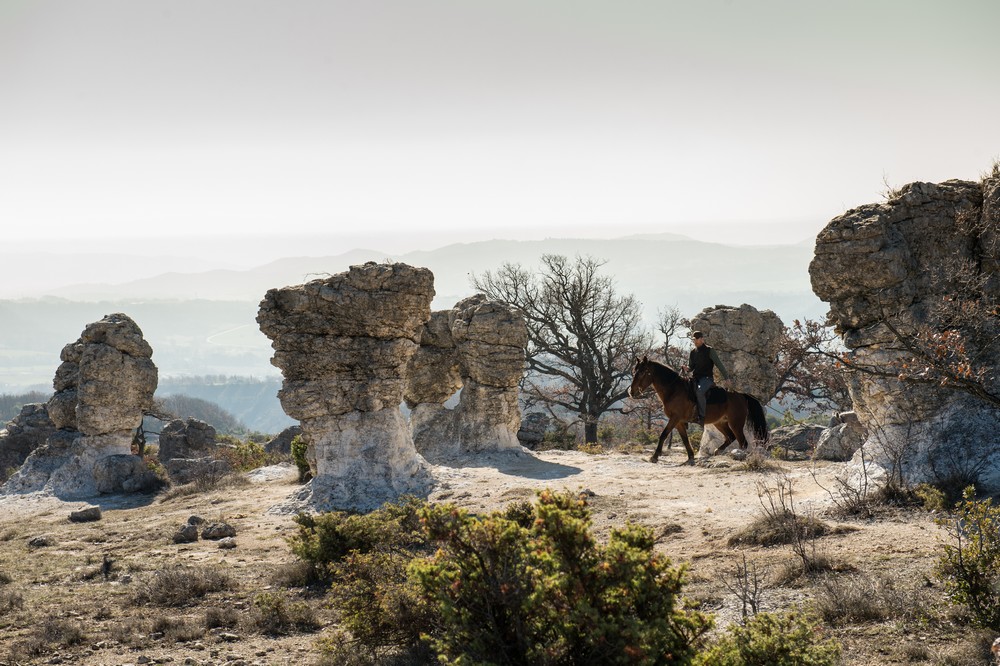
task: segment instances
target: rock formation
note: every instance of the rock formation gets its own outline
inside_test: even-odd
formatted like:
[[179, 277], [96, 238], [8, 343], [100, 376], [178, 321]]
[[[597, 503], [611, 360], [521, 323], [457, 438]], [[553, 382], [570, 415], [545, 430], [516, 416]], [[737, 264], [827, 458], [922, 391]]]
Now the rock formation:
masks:
[[157, 370], [151, 359], [152, 351], [138, 326], [126, 315], [118, 313], [88, 325], [77, 341], [64, 347], [54, 381], [55, 393], [48, 403], [47, 410], [52, 422], [59, 430], [29, 456], [22, 467], [3, 487], [5, 493], [45, 491], [65, 499], [90, 497], [98, 494], [141, 489], [150, 480], [140, 458], [131, 454], [132, 434], [141, 422], [143, 410], [150, 408], [157, 383]]
[[45, 443], [48, 437], [55, 433], [56, 428], [49, 417], [45, 404], [25, 404], [19, 414], [7, 424], [5, 429], [0, 432], [0, 475], [15, 471], [33, 451]]
[[[411, 411], [411, 429], [417, 450], [427, 458], [436, 460], [469, 453], [522, 450], [517, 435], [522, 420], [518, 400], [518, 385], [523, 373], [527, 331], [523, 318], [508, 306], [489, 300], [481, 294], [460, 301], [452, 310], [433, 313], [421, 336], [421, 347], [411, 359], [407, 372], [406, 402]], [[460, 388], [459, 404], [453, 409], [446, 408], [445, 403]]]
[[294, 425], [285, 429], [265, 445], [264, 449], [266, 453], [280, 455], [291, 455], [291, 445], [294, 438], [302, 434], [302, 430], [300, 426]]
[[370, 262], [345, 272], [301, 285], [269, 290], [261, 303], [257, 319], [263, 333], [271, 339], [275, 354], [271, 362], [283, 372], [284, 382], [278, 396], [286, 413], [301, 422], [303, 436], [309, 440], [314, 479], [301, 499], [319, 508], [370, 509], [405, 493], [425, 493], [431, 483], [428, 464], [415, 450], [407, 423], [399, 408], [406, 385], [406, 367], [418, 348], [424, 324], [431, 318], [430, 303], [434, 295], [431, 271], [402, 264], [378, 264]]
[[862, 445], [865, 439], [865, 432], [855, 412], [841, 412], [830, 419], [830, 425], [822, 434], [815, 448], [814, 459], [841, 462], [849, 461]]
[[159, 436], [158, 458], [163, 465], [172, 481], [182, 484], [191, 482], [199, 478], [218, 479], [233, 471], [229, 461], [215, 457], [218, 449], [216, 429], [212, 425], [195, 418], [171, 420], [164, 425]]
[[[777, 388], [778, 379], [775, 362], [777, 358], [784, 326], [779, 317], [769, 309], [761, 311], [747, 304], [736, 307], [721, 305], [705, 309], [690, 320], [690, 329], [704, 331], [707, 343], [716, 349], [730, 376], [729, 385], [734, 390], [752, 395], [764, 404], [771, 400]], [[698, 452], [701, 457], [713, 455], [725, 439], [714, 427], [707, 427]], [[748, 433], [748, 442], [754, 442], [753, 435]]]
[[[890, 201], [855, 208], [832, 220], [817, 238], [810, 274], [814, 292], [830, 305], [830, 320], [841, 334], [853, 363], [894, 372], [894, 363], [903, 358], [885, 321], [890, 317], [896, 329], [908, 332], [919, 326], [940, 330], [939, 305], [972, 283], [988, 293], [1000, 286], [1000, 253], [997, 246], [1000, 217], [1000, 178], [992, 177], [981, 182], [949, 181], [940, 184], [916, 183], [905, 186]], [[1000, 421], [997, 410], [964, 394], [925, 385], [905, 384], [893, 378], [852, 373], [851, 395], [857, 415], [867, 434], [865, 454], [887, 468], [899, 468], [907, 481], [917, 482], [975, 471], [986, 492], [1000, 491], [1000, 455], [993, 443]], [[988, 376], [995, 377], [1000, 353], [994, 348], [973, 349], [984, 358]], [[995, 394], [999, 387], [988, 386]]]

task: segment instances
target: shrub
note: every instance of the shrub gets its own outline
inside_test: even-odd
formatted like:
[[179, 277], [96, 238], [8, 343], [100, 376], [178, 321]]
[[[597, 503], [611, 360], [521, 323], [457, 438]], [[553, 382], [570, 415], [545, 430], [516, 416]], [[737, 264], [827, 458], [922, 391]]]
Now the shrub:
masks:
[[208, 629], [236, 627], [239, 623], [240, 618], [239, 614], [235, 609], [228, 607], [210, 607], [205, 612], [204, 626]]
[[558, 494], [547, 491], [540, 494], [533, 523], [527, 528], [498, 512], [480, 519], [452, 506], [429, 507], [423, 511], [429, 535], [440, 547], [434, 556], [413, 562], [410, 571], [438, 619], [439, 632], [429, 638], [443, 663], [535, 663], [612, 664], [616, 663], [687, 664], [693, 656], [695, 640], [710, 626], [710, 620], [700, 613], [680, 609], [679, 596], [684, 578], [684, 568], [672, 568], [669, 560], [653, 552], [654, 538], [648, 529], [632, 525], [613, 531], [606, 547], [596, 544], [590, 532], [590, 516], [583, 499], [570, 493]]
[[[277, 462], [277, 456], [267, 453], [261, 443], [248, 440], [242, 441], [236, 440], [228, 445], [217, 447], [215, 456], [230, 463], [233, 469], [240, 472], [245, 472]], [[226, 438], [227, 442], [231, 438]]]
[[909, 621], [917, 623], [927, 618], [928, 609], [932, 607], [935, 601], [934, 594], [921, 583], [908, 584], [898, 577], [862, 575], [853, 576], [829, 576], [822, 581], [815, 598], [815, 609], [823, 620], [833, 626], [840, 626], [892, 620]]
[[726, 634], [708, 649], [699, 654], [694, 663], [698, 666], [822, 666], [838, 664], [841, 647], [832, 639], [825, 640], [819, 627], [801, 615], [793, 613], [782, 615], [761, 613], [749, 619], [746, 625], [731, 625]]
[[284, 635], [297, 631], [306, 632], [314, 631], [320, 627], [312, 608], [306, 602], [295, 602], [288, 600], [284, 594], [276, 593], [261, 593], [254, 598], [254, 610], [252, 616], [252, 623], [255, 628], [263, 633], [273, 636]]
[[146, 604], [164, 606], [183, 606], [209, 593], [232, 589], [233, 581], [227, 573], [216, 568], [206, 566], [198, 567], [169, 566], [168, 565], [150, 574], [137, 585], [132, 595], [132, 603], [137, 604]]
[[303, 483], [311, 480], [311, 469], [307, 457], [308, 444], [303, 439], [300, 435], [296, 435], [292, 440], [290, 444], [290, 449], [292, 458], [298, 470], [298, 480]]
[[388, 503], [378, 510], [368, 514], [359, 514], [335, 511], [314, 516], [299, 513], [294, 519], [299, 527], [298, 533], [289, 539], [293, 553], [313, 566], [318, 575], [330, 581], [330, 566], [340, 562], [350, 554], [356, 552], [363, 554], [379, 550], [415, 551], [427, 543], [420, 522], [419, 510], [425, 503], [412, 497], [405, 497], [395, 503]]
[[151, 633], [158, 633], [163, 634], [164, 638], [177, 642], [187, 642], [197, 640], [203, 637], [205, 633], [205, 628], [182, 619], [163, 616], [154, 620], [151, 629]]
[[996, 591], [1000, 586], [1000, 507], [994, 506], [991, 500], [976, 500], [971, 486], [966, 488], [952, 518], [938, 520], [948, 531], [953, 543], [944, 544], [937, 571], [951, 602], [967, 606], [977, 626], [1000, 631], [1000, 596]]

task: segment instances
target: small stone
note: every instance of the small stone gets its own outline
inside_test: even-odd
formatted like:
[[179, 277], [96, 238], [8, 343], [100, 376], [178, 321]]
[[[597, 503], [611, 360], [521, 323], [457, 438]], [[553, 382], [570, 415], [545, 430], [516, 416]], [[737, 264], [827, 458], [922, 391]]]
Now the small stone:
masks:
[[230, 525], [221, 521], [220, 523], [213, 523], [204, 528], [202, 531], [201, 538], [209, 540], [216, 540], [228, 537], [236, 537], [236, 530]]
[[173, 536], [173, 543], [189, 543], [197, 541], [198, 537], [198, 530], [196, 525], [187, 524], [181, 527]]
[[55, 538], [50, 535], [39, 535], [29, 540], [27, 545], [31, 549], [54, 546], [56, 542]]
[[151, 662], [151, 659], [147, 656], [144, 655], [139, 657], [136, 660], [138, 664], [147, 664]]
[[239, 635], [231, 633], [226, 632], [219, 634], [219, 639], [223, 641], [230, 642], [234, 642], [240, 640]]
[[197, 515], [193, 515], [188, 518], [187, 523], [189, 525], [200, 525], [206, 522], [204, 518]]
[[218, 541], [218, 547], [221, 549], [233, 549], [237, 547], [237, 544], [234, 538], [230, 537], [224, 537]]
[[102, 516], [100, 507], [96, 506], [89, 506], [80, 510], [71, 512], [68, 519], [72, 522], [91, 522], [100, 520]]

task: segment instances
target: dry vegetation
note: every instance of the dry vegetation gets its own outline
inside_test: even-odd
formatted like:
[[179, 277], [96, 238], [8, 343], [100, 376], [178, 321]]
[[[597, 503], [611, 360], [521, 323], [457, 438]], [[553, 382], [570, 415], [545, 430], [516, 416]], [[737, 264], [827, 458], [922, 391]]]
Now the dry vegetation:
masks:
[[[840, 519], [828, 492], [841, 465], [782, 461], [746, 466], [723, 457], [696, 468], [677, 465], [683, 457], [676, 449], [652, 466], [634, 445], [596, 455], [575, 451], [548, 451], [533, 457], [484, 457], [460, 467], [435, 469], [441, 484], [430, 500], [448, 500], [474, 511], [486, 511], [529, 498], [544, 487], [582, 490], [588, 495], [599, 539], [630, 520], [652, 527], [660, 550], [690, 568], [685, 594], [722, 627], [759, 611], [803, 610], [819, 619], [842, 644], [845, 664], [934, 664], [958, 666], [987, 663], [992, 634], [969, 628], [968, 618], [946, 603], [933, 569], [946, 533], [920, 508], [891, 508], [865, 519]], [[304, 664], [321, 660], [318, 645], [337, 628], [324, 590], [291, 552], [286, 539], [296, 531], [291, 515], [266, 513], [295, 490], [295, 469], [290, 467], [282, 479], [265, 483], [221, 484], [194, 492], [164, 492], [154, 498], [106, 498], [101, 522], [69, 523], [68, 512], [81, 504], [34, 498], [2, 500], [0, 513], [0, 663], [120, 664], [125, 663]], [[237, 548], [226, 551], [210, 540], [176, 545], [171, 536], [193, 514], [237, 527]], [[51, 545], [28, 545], [42, 535]]]

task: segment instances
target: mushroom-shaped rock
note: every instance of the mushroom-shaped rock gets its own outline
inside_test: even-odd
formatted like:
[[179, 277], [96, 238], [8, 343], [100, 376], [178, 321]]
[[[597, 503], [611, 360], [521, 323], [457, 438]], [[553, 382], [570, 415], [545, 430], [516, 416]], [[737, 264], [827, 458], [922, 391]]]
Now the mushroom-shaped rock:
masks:
[[[866, 437], [864, 448], [866, 465], [874, 461], [914, 484], [973, 469], [979, 474], [978, 485], [986, 493], [1000, 492], [1000, 459], [993, 444], [1000, 420], [996, 409], [983, 409], [983, 403], [965, 394], [932, 385], [905, 384], [897, 379], [898, 365], [906, 357], [886, 321], [905, 336], [920, 330], [932, 331], [957, 330], [986, 377], [997, 377], [1000, 352], [994, 341], [980, 345], [972, 329], [961, 330], [962, 321], [940, 319], [941, 305], [972, 285], [990, 294], [1000, 286], [1000, 252], [997, 229], [1000, 218], [1000, 178], [990, 177], [979, 183], [953, 180], [937, 184], [919, 182], [906, 185], [889, 201], [857, 207], [833, 219], [819, 234], [809, 271], [814, 292], [830, 305], [829, 319], [841, 334], [852, 364], [885, 371], [885, 375], [853, 373], [849, 385], [854, 408]], [[995, 380], [986, 389], [996, 394], [1000, 387]]]
[[275, 350], [272, 363], [281, 370], [284, 378], [279, 397], [286, 414], [300, 421], [304, 437], [309, 441], [314, 477], [302, 498], [318, 508], [370, 509], [406, 493], [424, 494], [431, 483], [427, 462], [416, 452], [405, 420], [399, 410], [406, 386], [406, 367], [418, 348], [424, 324], [430, 319], [430, 303], [434, 294], [431, 271], [402, 264], [368, 263], [328, 278], [268, 291], [260, 306], [257, 321]]
[[145, 474], [145, 469], [138, 457], [131, 455], [132, 432], [141, 423], [144, 410], [150, 408], [157, 383], [157, 370], [151, 359], [152, 351], [135, 322], [124, 314], [116, 313], [88, 325], [77, 341], [64, 347], [61, 354], [62, 363], [56, 372], [53, 383], [55, 393], [47, 405], [49, 418], [58, 430], [28, 456], [20, 470], [3, 485], [3, 493], [45, 491], [65, 499], [90, 497], [103, 492], [121, 492], [130, 475]]

